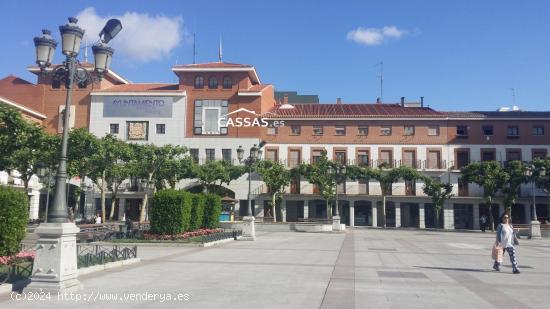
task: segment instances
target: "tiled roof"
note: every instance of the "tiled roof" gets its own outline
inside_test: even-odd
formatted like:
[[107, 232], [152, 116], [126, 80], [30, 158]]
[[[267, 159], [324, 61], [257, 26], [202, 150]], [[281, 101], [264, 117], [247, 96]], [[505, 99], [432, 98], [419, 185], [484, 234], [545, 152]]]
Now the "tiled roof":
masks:
[[491, 118], [495, 119], [501, 118], [505, 119], [512, 118], [516, 119], [535, 118], [550, 118], [550, 111], [506, 111], [502, 112], [496, 111], [472, 111], [470, 112], [443, 112], [450, 118], [482, 118], [480, 119]]
[[250, 68], [254, 67], [252, 65], [221, 62], [212, 62], [210, 63], [189, 64], [181, 65], [175, 65], [174, 68]]
[[422, 118], [426, 117], [433, 118], [441, 118], [446, 116], [444, 113], [438, 112], [427, 107], [404, 107], [399, 104], [315, 104], [305, 103], [303, 104], [293, 104], [294, 108], [284, 109], [275, 108], [270, 112], [274, 113], [270, 117], [276, 118], [280, 117], [287, 118], [375, 118], [379, 117], [384, 118], [394, 118], [403, 117]]
[[239, 92], [250, 92], [254, 93], [255, 92], [259, 92], [271, 86], [271, 84], [256, 84], [247, 89], [239, 89]]
[[32, 113], [40, 114], [40, 117], [45, 118], [45, 117], [42, 113], [43, 94], [42, 90], [34, 84], [28, 81], [13, 75], [9, 75], [0, 80], [0, 96], [2, 101], [9, 101], [8, 105], [15, 104], [17, 109], [26, 108]]
[[111, 87], [95, 91], [96, 92], [164, 92], [185, 91], [180, 89], [179, 91], [178, 84], [159, 83], [137, 83], [133, 84], [124, 84], [111, 86]]

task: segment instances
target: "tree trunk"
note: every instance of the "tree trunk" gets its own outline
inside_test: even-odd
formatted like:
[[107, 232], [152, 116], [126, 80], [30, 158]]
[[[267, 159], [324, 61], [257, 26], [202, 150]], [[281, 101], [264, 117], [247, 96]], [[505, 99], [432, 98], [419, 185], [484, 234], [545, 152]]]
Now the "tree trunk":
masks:
[[388, 227], [386, 225], [386, 195], [383, 195], [382, 206], [382, 214], [383, 228], [384, 228]]
[[113, 187], [111, 201], [111, 206], [109, 218], [111, 220], [113, 220], [115, 212], [116, 201], [117, 193], [118, 190], [116, 189], [117, 185], [116, 184], [114, 189]]
[[276, 194], [274, 194], [276, 193], [272, 194], [272, 204], [271, 206], [272, 208], [273, 222], [277, 222], [276, 207]]
[[75, 216], [76, 217], [79, 211], [80, 207], [80, 203], [81, 195], [83, 191], [81, 191], [84, 185], [85, 176], [81, 176], [80, 183], [80, 187], [79, 185], [80, 190], [80, 194], [77, 195], [76, 199], [76, 203], [74, 208], [74, 212]]
[[149, 174], [147, 184], [145, 189], [145, 193], [143, 198], [142, 205], [140, 212], [140, 222], [144, 222], [146, 218], [148, 203], [149, 189], [150, 185], [149, 185], [152, 179], [153, 174]]
[[494, 231], [495, 229], [494, 219], [492, 209], [493, 205], [492, 204], [492, 197], [488, 197], [487, 201], [488, 201], [489, 214], [489, 218], [491, 222], [491, 231]]
[[327, 215], [327, 219], [331, 219], [330, 213], [331, 211], [330, 206], [329, 199], [326, 199], [326, 207]]
[[106, 200], [105, 193], [106, 189], [105, 178], [105, 173], [106, 175], [105, 169], [102, 173], [101, 188], [101, 211], [102, 223], [105, 223], [106, 221]]

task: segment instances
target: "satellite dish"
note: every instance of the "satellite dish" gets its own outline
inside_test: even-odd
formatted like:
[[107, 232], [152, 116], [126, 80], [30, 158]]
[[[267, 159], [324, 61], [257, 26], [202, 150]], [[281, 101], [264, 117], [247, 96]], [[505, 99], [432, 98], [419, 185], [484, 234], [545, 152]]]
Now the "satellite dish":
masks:
[[107, 43], [115, 37], [122, 29], [122, 25], [119, 19], [111, 19], [109, 20], [108, 20], [104, 27], [99, 34], [100, 38], [103, 37], [102, 39], [104, 43]]

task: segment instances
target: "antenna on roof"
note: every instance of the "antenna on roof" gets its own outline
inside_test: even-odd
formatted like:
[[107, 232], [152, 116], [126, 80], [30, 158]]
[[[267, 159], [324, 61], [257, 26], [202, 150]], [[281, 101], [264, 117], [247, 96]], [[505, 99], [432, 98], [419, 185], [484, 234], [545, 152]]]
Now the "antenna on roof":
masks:
[[84, 63], [88, 63], [88, 47], [87, 38], [86, 35], [84, 39], [85, 39], [84, 56]]
[[516, 106], [516, 97], [515, 88], [512, 87], [508, 89], [511, 91], [512, 99], [512, 105], [515, 106]]
[[383, 61], [380, 61], [379, 66], [380, 64], [380, 76], [379, 74], [380, 82], [380, 100], [383, 101]]
[[194, 31], [193, 36], [193, 64], [197, 63], [196, 62], [196, 35]]
[[219, 43], [218, 58], [218, 60], [220, 63], [223, 62], [222, 59], [222, 39], [220, 35]]

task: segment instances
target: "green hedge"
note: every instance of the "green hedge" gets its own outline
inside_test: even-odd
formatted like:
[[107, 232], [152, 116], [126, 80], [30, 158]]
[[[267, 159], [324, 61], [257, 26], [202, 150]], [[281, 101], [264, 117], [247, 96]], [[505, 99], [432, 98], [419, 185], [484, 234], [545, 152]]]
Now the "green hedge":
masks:
[[29, 218], [29, 201], [27, 196], [24, 192], [20, 192], [8, 187], [0, 186], [0, 256], [16, 254], [19, 250], [19, 246], [26, 233], [26, 228]]
[[217, 228], [219, 225], [219, 217], [221, 213], [222, 207], [221, 203], [221, 199], [218, 195], [212, 194], [205, 194], [205, 203], [203, 227], [208, 228]]
[[203, 227], [203, 223], [205, 204], [206, 198], [204, 194], [193, 194], [193, 204], [191, 210], [190, 230], [193, 231], [199, 229]]
[[151, 227], [151, 232], [159, 234], [173, 234], [182, 233], [185, 229], [185, 217], [189, 218], [189, 215], [186, 215], [186, 208], [191, 207], [189, 202], [185, 205], [188, 194], [184, 192], [175, 190], [162, 190], [155, 193], [153, 200], [153, 204], [149, 212], [149, 215]]

